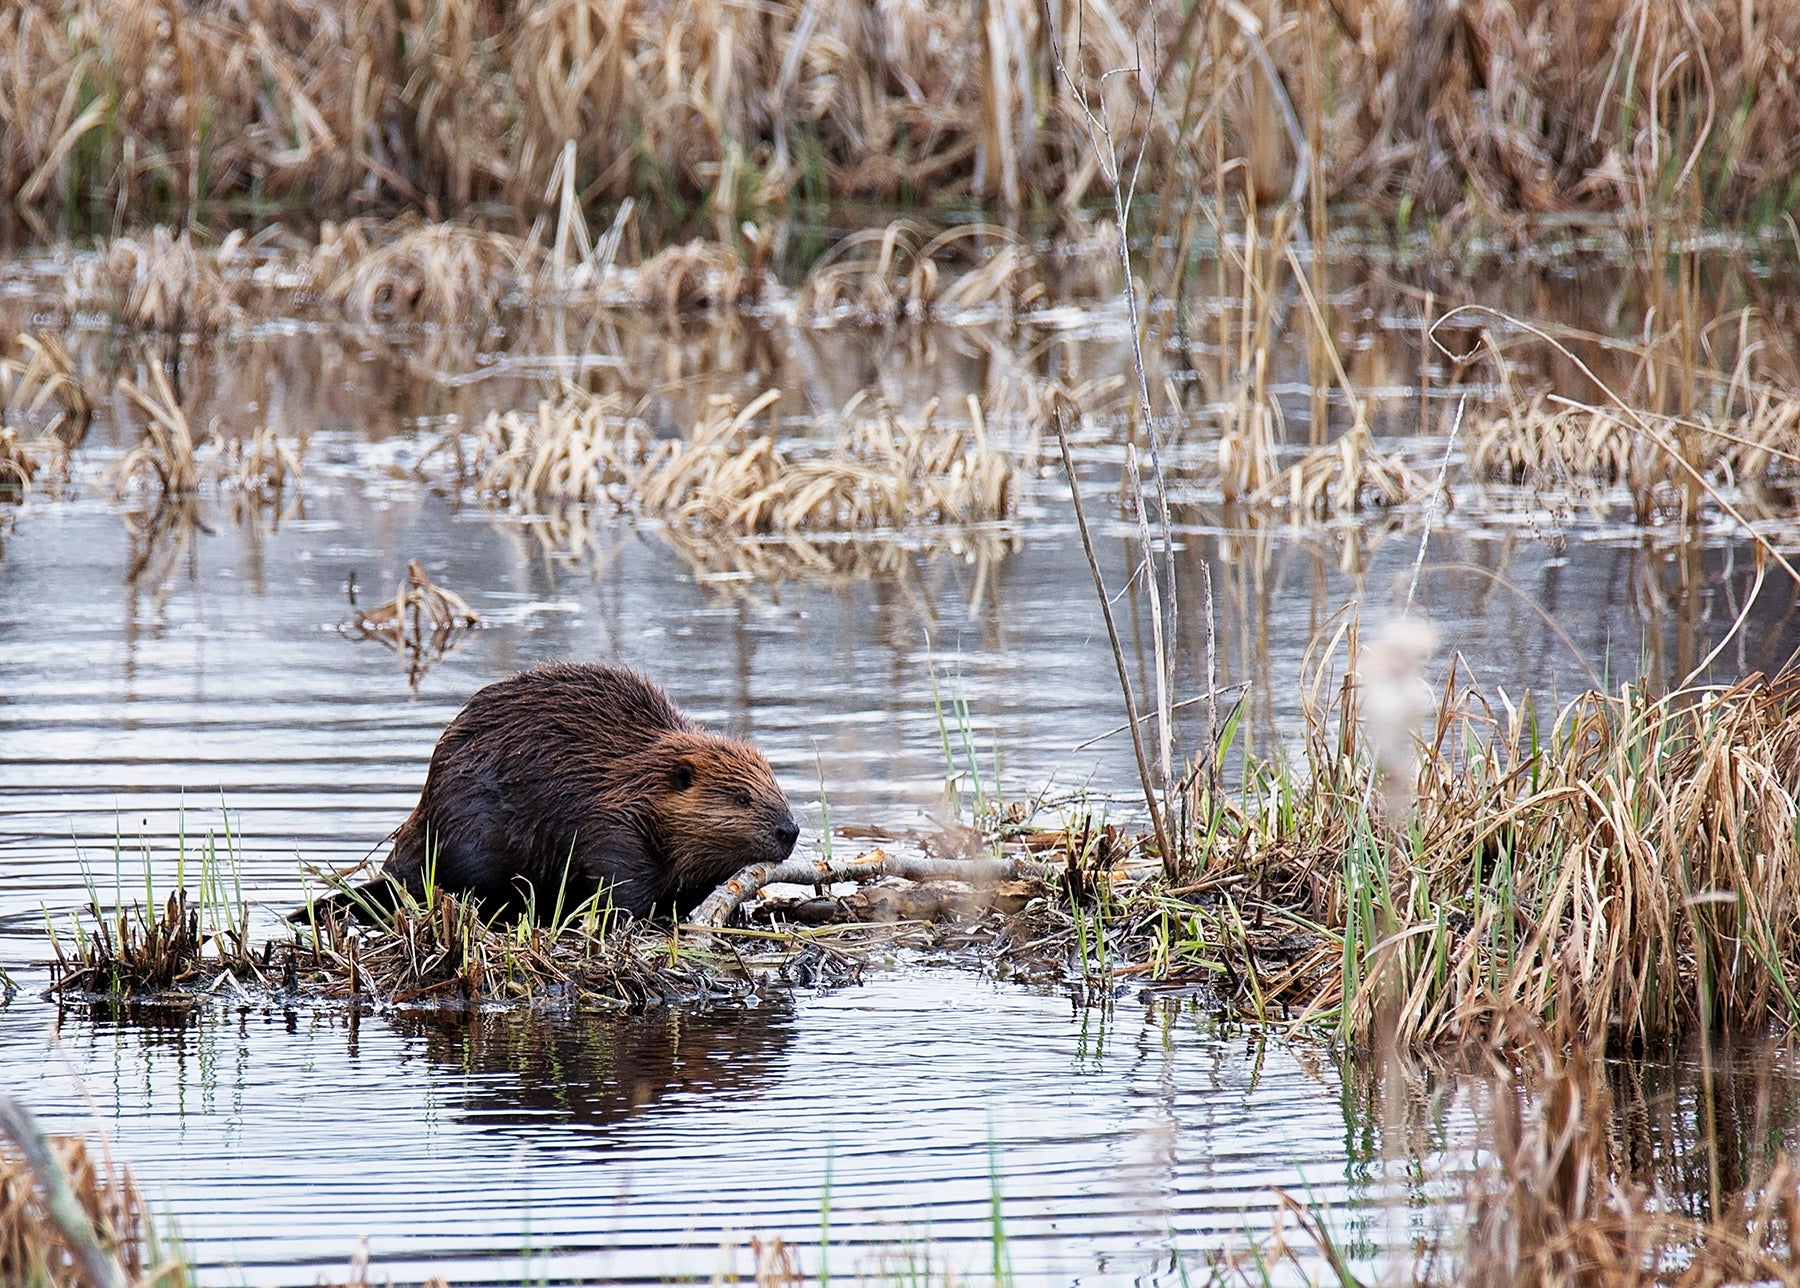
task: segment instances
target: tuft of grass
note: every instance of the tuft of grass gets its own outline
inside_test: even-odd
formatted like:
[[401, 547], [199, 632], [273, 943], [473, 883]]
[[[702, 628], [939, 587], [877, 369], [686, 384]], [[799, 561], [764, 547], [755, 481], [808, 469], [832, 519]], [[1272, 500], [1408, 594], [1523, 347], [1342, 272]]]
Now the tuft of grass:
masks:
[[341, 230], [332, 242], [321, 241], [310, 276], [321, 282], [324, 299], [339, 306], [350, 320], [361, 324], [414, 323], [487, 326], [498, 319], [500, 307], [527, 273], [525, 244], [508, 235], [465, 225], [403, 221], [370, 240], [363, 229]]
[[1256, 1019], [1320, 1023], [1358, 1046], [1382, 1039], [1405, 1045], [1504, 1040], [1510, 1017], [1526, 1016], [1556, 1035], [1590, 1035], [1623, 1048], [1665, 1043], [1698, 1033], [1800, 1027], [1800, 811], [1800, 672], [1657, 694], [1631, 683], [1614, 696], [1590, 691], [1552, 713], [1446, 686], [1418, 736], [1416, 765], [1397, 766], [1370, 727], [1353, 632], [1343, 632], [1351, 663], [1331, 690], [1321, 670], [1310, 683], [1303, 752], [1298, 759], [1245, 757], [1241, 789], [1221, 796], [1195, 782], [1188, 817], [1202, 824], [1199, 873], [1188, 888], [1147, 888], [1128, 943], [1153, 977], [1218, 979]]
[[573, 391], [539, 404], [533, 417], [514, 412], [490, 414], [479, 432], [474, 459], [481, 494], [522, 506], [553, 502], [610, 503], [665, 522], [675, 536], [710, 543], [735, 537], [807, 541], [831, 535], [924, 527], [964, 528], [1009, 520], [1015, 511], [1019, 469], [1009, 454], [990, 443], [979, 401], [970, 398], [968, 428], [937, 424], [935, 402], [910, 420], [858, 396], [841, 411], [838, 441], [820, 450], [784, 443], [774, 429], [756, 432], [757, 417], [781, 399], [772, 388], [745, 405], [716, 398], [687, 438], [660, 442], [619, 397]]
[[804, 454], [782, 446], [773, 432], [757, 434], [751, 428], [758, 414], [775, 403], [779, 391], [770, 390], [744, 407], [717, 400], [686, 441], [660, 445], [648, 458], [633, 488], [640, 510], [690, 530], [763, 535], [859, 531], [929, 525], [963, 525], [1000, 522], [1014, 515], [1017, 467], [1007, 454], [989, 443], [979, 405], [972, 397], [968, 430], [936, 424], [934, 401], [915, 419], [903, 419], [884, 406], [864, 410], [862, 398], [853, 399], [839, 416], [844, 427], [836, 444], [823, 452]]
[[1468, 466], [1480, 477], [1539, 488], [1564, 487], [1579, 491], [1598, 485], [1624, 485], [1637, 521], [1648, 523], [1665, 516], [1696, 520], [1692, 479], [1702, 477], [1718, 488], [1729, 486], [1743, 490], [1751, 512], [1783, 516], [1791, 511], [1791, 490], [1800, 472], [1800, 396], [1764, 385], [1742, 392], [1741, 414], [1676, 416], [1633, 408], [1628, 412], [1557, 397], [1539, 396], [1519, 407], [1486, 416], [1474, 431]]
[[124, 851], [122, 838], [114, 839], [114, 897], [104, 906], [93, 873], [85, 867], [89, 898], [86, 909], [71, 915], [66, 936], [46, 914], [46, 927], [54, 950], [51, 991], [64, 996], [148, 997], [215, 986], [223, 975], [257, 978], [257, 967], [248, 934], [248, 908], [241, 885], [242, 848], [226, 813], [221, 832], [209, 828], [203, 841], [190, 853], [185, 828], [178, 834], [174, 884], [165, 894], [157, 891], [149, 847], [141, 849], [142, 898], [129, 898], [123, 881]]
[[146, 493], [157, 502], [191, 496], [199, 490], [202, 478], [198, 449], [201, 440], [195, 434], [160, 362], [150, 365], [150, 386], [147, 390], [124, 378], [119, 381], [120, 392], [147, 418], [141, 440], [114, 465], [110, 475], [115, 496], [121, 498], [135, 492]]
[[490, 413], [479, 430], [474, 457], [479, 472], [477, 490], [481, 495], [508, 502], [573, 502], [590, 506], [623, 496], [650, 451], [652, 434], [641, 418], [630, 415], [620, 398], [569, 389], [557, 401], [540, 400], [534, 416], [514, 411]]
[[598, 897], [575, 909], [558, 908], [550, 925], [538, 925], [530, 913], [510, 924], [485, 921], [476, 905], [429, 883], [421, 897], [397, 888], [392, 912], [369, 903], [364, 910], [371, 925], [348, 924], [329, 916], [295, 930], [292, 940], [272, 944], [266, 949], [289, 988], [318, 998], [369, 999], [381, 1005], [508, 1003], [529, 1002], [640, 1008], [653, 1005], [692, 1004], [743, 996], [750, 984], [737, 958], [688, 943], [675, 948], [674, 932], [639, 921], [619, 921]]
[[232, 232], [218, 247], [203, 246], [192, 228], [175, 233], [160, 224], [141, 236], [115, 236], [99, 257], [83, 262], [76, 276], [80, 295], [106, 299], [115, 322], [121, 327], [173, 337], [214, 335], [229, 328], [244, 315], [233, 281], [251, 264], [244, 233]]

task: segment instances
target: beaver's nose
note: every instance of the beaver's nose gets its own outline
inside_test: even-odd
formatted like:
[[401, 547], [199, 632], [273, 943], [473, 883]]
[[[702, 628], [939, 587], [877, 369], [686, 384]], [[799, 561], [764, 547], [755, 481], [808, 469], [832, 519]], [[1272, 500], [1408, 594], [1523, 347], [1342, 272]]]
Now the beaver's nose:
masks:
[[778, 824], [776, 831], [781, 850], [784, 855], [791, 853], [799, 835], [799, 827], [790, 814]]

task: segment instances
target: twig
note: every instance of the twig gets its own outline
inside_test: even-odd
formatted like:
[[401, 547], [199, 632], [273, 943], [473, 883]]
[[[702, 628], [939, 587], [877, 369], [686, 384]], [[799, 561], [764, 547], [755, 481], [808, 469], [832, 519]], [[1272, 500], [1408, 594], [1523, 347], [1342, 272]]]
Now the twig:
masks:
[[1445, 447], [1436, 485], [1427, 503], [1423, 530], [1406, 596], [1405, 607], [1409, 611], [1413, 604], [1425, 557], [1432, 524], [1436, 516], [1438, 499], [1445, 488], [1448, 468], [1454, 446], [1462, 421], [1467, 397], [1465, 393], [1459, 400], [1456, 413]]

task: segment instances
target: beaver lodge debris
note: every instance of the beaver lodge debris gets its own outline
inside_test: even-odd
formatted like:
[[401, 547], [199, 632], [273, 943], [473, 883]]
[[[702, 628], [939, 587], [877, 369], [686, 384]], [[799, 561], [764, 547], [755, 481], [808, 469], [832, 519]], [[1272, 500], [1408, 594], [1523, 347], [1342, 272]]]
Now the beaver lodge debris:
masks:
[[892, 854], [878, 848], [845, 861], [809, 856], [752, 865], [726, 881], [689, 915], [689, 924], [702, 929], [721, 929], [742, 906], [772, 884], [822, 886], [838, 882], [867, 882], [891, 875], [917, 884], [905, 893], [863, 898], [858, 905], [827, 899], [840, 913], [830, 917], [813, 908], [797, 918], [823, 924], [840, 921], [934, 920], [953, 902], [963, 911], [983, 911], [991, 907], [1018, 912], [1037, 890], [1036, 881], [1044, 876], [1047, 864], [1035, 858], [941, 859], [919, 854]]
[[407, 575], [400, 583], [393, 599], [371, 610], [357, 612], [343, 628], [364, 638], [378, 641], [393, 651], [405, 666], [410, 684], [415, 688], [428, 669], [482, 625], [479, 615], [458, 595], [432, 582], [416, 561], [409, 561]]

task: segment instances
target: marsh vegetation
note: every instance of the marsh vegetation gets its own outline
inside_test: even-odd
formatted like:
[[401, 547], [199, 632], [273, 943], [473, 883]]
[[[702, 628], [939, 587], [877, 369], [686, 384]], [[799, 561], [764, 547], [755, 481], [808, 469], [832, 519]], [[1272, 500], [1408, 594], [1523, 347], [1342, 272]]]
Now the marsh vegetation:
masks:
[[[1153, 1282], [1402, 1277], [1425, 1284], [1792, 1282], [1797, 1114], [1783, 1061], [1756, 1044], [1800, 1027], [1800, 630], [1792, 620], [1800, 446], [1800, 20], [1790, 6], [1722, 0], [1038, 4], [249, 0], [231, 5], [25, 0], [0, 14], [0, 443], [0, 862], [0, 1061], [27, 1101], [53, 1094], [18, 1016], [53, 1020], [103, 1078], [138, 1069], [144, 1120], [311, 1092], [280, 1069], [221, 1080], [218, 1043], [271, 1060], [259, 1022], [306, 1048], [357, 1093], [364, 1040], [407, 1078], [422, 1060], [431, 1121], [574, 1123], [631, 1142], [636, 1116], [771, 1097], [794, 1033], [832, 1032], [885, 1077], [910, 1061], [856, 1044], [902, 1023], [840, 999], [920, 979], [971, 1006], [1044, 1069], [1045, 997], [1068, 999], [1086, 1073], [1133, 1008], [1169, 1063], [1145, 1191], [1179, 1197], [1153, 1230], [1104, 1132], [1072, 1137], [1111, 1186], [1096, 1216], [1065, 1196], [1027, 1131], [935, 1104], [956, 1132], [919, 1194], [880, 1187], [918, 1122], [882, 1118], [913, 1086], [856, 1101], [875, 1133], [841, 1183], [929, 1215], [934, 1184], [959, 1196], [943, 1260], [862, 1212], [849, 1243], [877, 1282], [1055, 1282], [1116, 1265]], [[435, 733], [482, 682], [569, 654], [635, 663], [767, 751], [810, 837], [791, 864], [739, 874], [684, 925], [625, 923], [598, 903], [512, 924], [437, 888], [367, 922], [278, 919], [370, 858], [407, 808]], [[125, 1172], [69, 1111], [0, 1148], [0, 1277], [39, 1285], [210, 1280], [247, 1214], [201, 1203], [198, 1250], [175, 1249]], [[1211, 1125], [1179, 1100], [1210, 1054], [1254, 1089], [1265, 1059], [1287, 1060], [1295, 1104], [1330, 1087], [1341, 1189], [1314, 1200], [1252, 1168], [1217, 1207], [1177, 1145]], [[799, 1140], [808, 1193], [740, 1211], [753, 1282], [830, 1280], [836, 1120]], [[529, 1279], [532, 1254], [457, 1227], [471, 1205], [406, 1245], [412, 1278]], [[579, 1202], [551, 1203], [557, 1273], [643, 1278], [649, 1261], [604, 1262]], [[1688, 1053], [1701, 1073], [1651, 1144], [1621, 1082]], [[984, 1046], [911, 1009], [970, 1105], [1002, 1094]], [[339, 1278], [355, 1234], [269, 1252], [264, 1278]], [[735, 1137], [745, 1195], [764, 1196], [780, 1115]], [[673, 1256], [674, 1217], [659, 1209], [614, 1244]], [[1762, 1080], [1734, 1136], [1719, 1079]], [[186, 792], [224, 797], [215, 821], [190, 834]], [[733, 1171], [710, 1139], [682, 1175]], [[166, 1138], [140, 1161], [180, 1185]]]

